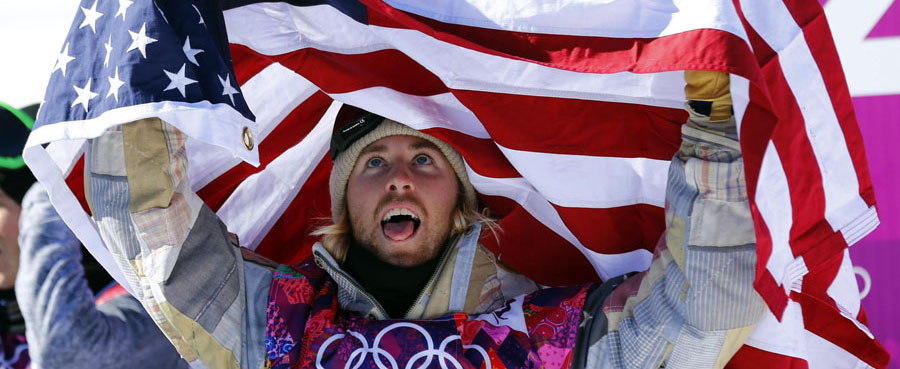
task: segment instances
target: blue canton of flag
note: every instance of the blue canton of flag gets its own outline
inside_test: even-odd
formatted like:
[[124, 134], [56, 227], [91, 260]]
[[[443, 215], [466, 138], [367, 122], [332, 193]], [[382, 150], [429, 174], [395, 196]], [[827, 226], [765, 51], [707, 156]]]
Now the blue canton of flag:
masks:
[[[105, 0], [83, 0], [56, 61], [35, 127], [36, 133], [43, 126], [63, 123], [68, 125], [64, 130], [42, 130], [40, 142], [61, 138], [88, 138], [111, 126], [153, 116], [159, 117], [187, 131], [195, 131], [187, 126], [201, 122], [255, 128], [252, 122], [254, 118], [245, 101], [233, 72], [223, 20], [218, 2]], [[209, 143], [224, 144], [218, 140], [213, 136]]]

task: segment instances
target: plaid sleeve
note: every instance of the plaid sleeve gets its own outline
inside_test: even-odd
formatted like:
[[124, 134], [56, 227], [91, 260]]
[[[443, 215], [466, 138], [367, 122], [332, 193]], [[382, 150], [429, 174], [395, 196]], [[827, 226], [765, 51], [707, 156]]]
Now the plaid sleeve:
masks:
[[[666, 217], [667, 229], [657, 246], [649, 269], [622, 282], [594, 310], [594, 316], [606, 324], [593, 324], [604, 332], [592, 332], [586, 355], [586, 368], [723, 368], [747, 338], [764, 311], [764, 304], [753, 287], [756, 257], [754, 232], [734, 118], [727, 114], [722, 118], [708, 112], [698, 113], [693, 104], [688, 104], [689, 119], [682, 129], [682, 143], [670, 166], [667, 189]], [[720, 81], [709, 86], [722, 89]], [[725, 110], [713, 106], [712, 113]]]
[[153, 118], [115, 127], [90, 142], [86, 167], [87, 197], [102, 237], [144, 306], [183, 358], [195, 367], [222, 368], [240, 368], [242, 355], [242, 315], [245, 310], [244, 267], [239, 249], [231, 245], [226, 228], [215, 215], [188, 186], [184, 134], [159, 119]]

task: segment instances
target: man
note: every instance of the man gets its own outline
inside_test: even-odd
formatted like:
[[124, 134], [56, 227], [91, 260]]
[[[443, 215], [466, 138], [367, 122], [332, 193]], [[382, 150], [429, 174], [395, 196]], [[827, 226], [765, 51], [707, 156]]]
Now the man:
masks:
[[[338, 115], [330, 149], [334, 162], [330, 180], [333, 224], [318, 231], [324, 240], [313, 248], [314, 260], [289, 268], [242, 261], [257, 258], [233, 246], [226, 228], [188, 186], [183, 133], [156, 118], [116, 127], [89, 143], [87, 197], [103, 237], [150, 311], [158, 312], [157, 322], [187, 360], [199, 367], [397, 367], [405, 365], [475, 367], [723, 367], [753, 328], [764, 307], [752, 287], [755, 258], [754, 241], [726, 75], [709, 72], [687, 72], [690, 117], [684, 129], [684, 142], [670, 169], [667, 212], [668, 232], [658, 246], [651, 269], [633, 278], [619, 277], [598, 286], [581, 286], [534, 291], [536, 286], [525, 278], [503, 268], [494, 256], [476, 244], [485, 221], [474, 212], [477, 200], [459, 155], [444, 142], [387, 119], [348, 106]], [[445, 316], [439, 319], [396, 322], [386, 318], [420, 319]]]
[[[493, 224], [477, 211], [475, 192], [469, 182], [461, 156], [446, 143], [405, 126], [345, 104], [337, 118], [330, 152], [334, 161], [330, 182], [333, 224], [316, 232], [324, 236], [322, 246], [313, 246], [317, 261], [346, 292], [338, 296], [355, 296], [340, 301], [342, 307], [377, 319], [394, 318], [418, 319], [438, 317], [451, 312], [482, 313], [501, 307], [508, 299], [536, 290], [537, 286], [525, 277], [505, 269], [489, 251], [477, 243], [477, 237], [462, 237], [471, 224], [473, 233], [482, 224]], [[353, 278], [346, 279], [341, 267]]]
[[[7, 146], [0, 147], [6, 155], [0, 163], [8, 165], [0, 170], [0, 253], [0, 287], [2, 291], [3, 352], [0, 368], [161, 368], [180, 368], [187, 367], [152, 321], [136, 299], [126, 293], [116, 293], [115, 283], [110, 286], [112, 279], [84, 249], [53, 208], [41, 184], [33, 184], [34, 179], [21, 160], [21, 154], [37, 105], [21, 110], [7, 107], [1, 127]], [[138, 348], [128, 347], [139, 340], [142, 345]]]

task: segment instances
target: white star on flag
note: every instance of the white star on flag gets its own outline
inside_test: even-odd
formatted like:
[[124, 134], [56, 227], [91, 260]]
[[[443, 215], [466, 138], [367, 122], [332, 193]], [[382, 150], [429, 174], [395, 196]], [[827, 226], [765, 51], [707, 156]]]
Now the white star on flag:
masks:
[[105, 50], [106, 48], [106, 53], [104, 61], [104, 67], [108, 67], [110, 55], [113, 48], [111, 44], [111, 36], [110, 34], [108, 42], [104, 44]]
[[119, 7], [114, 17], [118, 17], [120, 14], [122, 17], [123, 21], [125, 20], [127, 8], [133, 4], [133, 1], [129, 0], [119, 0]]
[[189, 36], [187, 36], [183, 48], [183, 50], [188, 60], [194, 64], [194, 65], [199, 66], [199, 64], [196, 59], [196, 55], [204, 51], [201, 49], [193, 49], [191, 48]]
[[94, 33], [96, 33], [96, 21], [105, 14], [96, 11], [97, 4], [97, 0], [95, 1], [91, 8], [89, 9], [82, 7], [80, 8], [84, 14], [85, 18], [79, 27], [79, 29], [83, 28], [89, 25]]
[[199, 24], [201, 24], [205, 26], [205, 23], [201, 13], [198, 8], [194, 5], [192, 3], [192, 6], [195, 10], [197, 12], [198, 16], [200, 19], [198, 23]]
[[61, 70], [63, 76], [65, 77], [66, 71], [66, 67], [68, 63], [76, 59], [76, 58], [68, 55], [69, 43], [65, 43], [64, 49], [57, 57], [57, 61], [51, 73], [57, 70]]
[[234, 99], [233, 94], [239, 94], [239, 91], [232, 86], [230, 82], [230, 75], [226, 74], [224, 79], [220, 76], [218, 77], [222, 85], [223, 89], [222, 96], [228, 96], [231, 100], [233, 106], [234, 104]]
[[141, 52], [142, 56], [146, 59], [146, 45], [157, 41], [157, 40], [147, 36], [146, 33], [146, 21], [142, 26], [138, 32], [128, 31], [132, 39], [132, 43], [126, 51], [127, 52], [132, 50], [137, 49]]
[[118, 101], [118, 91], [123, 84], [124, 86], [124, 82], [119, 79], [118, 67], [116, 67], [114, 77], [107, 77], [110, 85], [109, 92], [105, 95], [107, 99], [110, 95], [113, 95], [117, 103]]
[[71, 107], [81, 104], [87, 114], [88, 110], [89, 101], [94, 98], [98, 96], [98, 94], [91, 91], [91, 79], [88, 79], [84, 87], [80, 89], [77, 85], [73, 86], [78, 96], [71, 105]]
[[166, 70], [163, 70], [170, 80], [169, 85], [163, 90], [166, 91], [174, 89], [178, 89], [182, 96], [182, 97], [186, 97], [185, 87], [190, 84], [197, 83], [197, 81], [186, 77], [185, 74], [185, 68], [186, 64], [183, 64], [181, 68], [177, 73], [173, 73]]

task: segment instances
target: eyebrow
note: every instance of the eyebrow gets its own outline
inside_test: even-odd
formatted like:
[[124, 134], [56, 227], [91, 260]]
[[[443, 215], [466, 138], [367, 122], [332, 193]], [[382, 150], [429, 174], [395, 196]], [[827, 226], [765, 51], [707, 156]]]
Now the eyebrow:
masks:
[[[430, 149], [435, 150], [440, 152], [440, 149], [433, 143], [427, 140], [422, 140], [414, 143], [408, 146], [411, 150], [426, 149]], [[387, 152], [387, 147], [383, 144], [374, 144], [366, 147], [360, 152], [360, 156], [370, 153], [377, 152]]]
[[409, 147], [414, 150], [422, 149], [425, 148], [440, 151], [440, 149], [433, 143], [427, 140], [423, 139], [419, 141], [410, 145]]
[[387, 151], [387, 149], [385, 145], [381, 144], [376, 144], [378, 145], [370, 145], [366, 147], [360, 152], [359, 156], [362, 156], [369, 153], [374, 152], [383, 152]]

